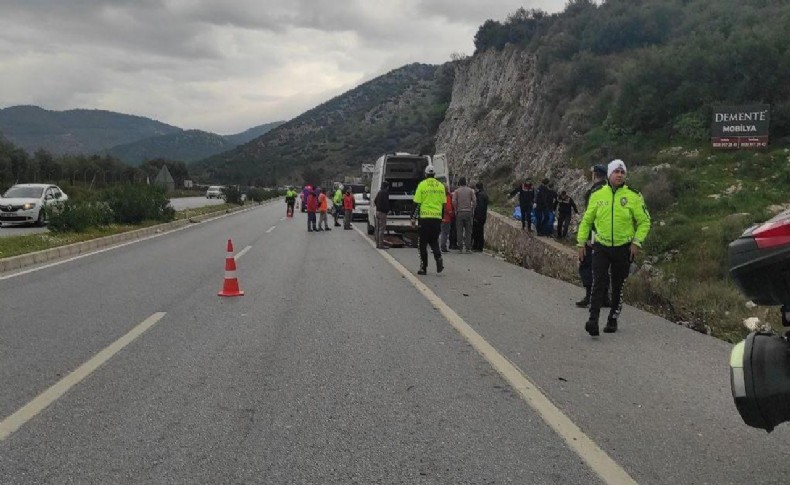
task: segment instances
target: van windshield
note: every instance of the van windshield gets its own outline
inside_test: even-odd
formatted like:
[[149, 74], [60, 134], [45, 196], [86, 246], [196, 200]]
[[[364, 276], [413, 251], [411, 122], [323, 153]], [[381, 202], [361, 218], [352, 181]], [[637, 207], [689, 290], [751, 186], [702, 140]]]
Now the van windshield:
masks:
[[346, 187], [350, 187], [353, 194], [362, 194], [366, 193], [365, 186], [361, 184], [347, 184]]

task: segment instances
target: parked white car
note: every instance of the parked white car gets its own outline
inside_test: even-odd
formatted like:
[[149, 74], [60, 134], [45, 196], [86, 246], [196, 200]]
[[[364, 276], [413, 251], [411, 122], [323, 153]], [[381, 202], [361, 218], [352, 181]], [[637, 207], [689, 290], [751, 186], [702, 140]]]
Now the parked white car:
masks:
[[207, 189], [206, 196], [208, 199], [215, 198], [223, 198], [223, 194], [222, 191], [224, 188], [224, 186], [211, 186]]
[[63, 203], [69, 198], [58, 186], [47, 184], [17, 184], [8, 189], [0, 198], [0, 224], [28, 224], [33, 223], [43, 227], [46, 221], [46, 212], [45, 207]]

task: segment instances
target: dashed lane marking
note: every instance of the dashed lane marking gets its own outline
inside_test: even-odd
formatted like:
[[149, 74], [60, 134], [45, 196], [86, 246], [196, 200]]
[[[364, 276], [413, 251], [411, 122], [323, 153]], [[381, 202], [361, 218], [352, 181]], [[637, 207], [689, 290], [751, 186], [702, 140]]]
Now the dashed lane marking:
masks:
[[271, 226], [266, 232], [267, 234], [272, 232], [277, 226]]
[[8, 437], [51, 404], [61, 397], [70, 389], [86, 378], [108, 360], [158, 322], [166, 315], [163, 311], [152, 315], [139, 324], [126, 334], [98, 353], [71, 373], [43, 392], [17, 411], [0, 422], [0, 443]]
[[[556, 433], [562, 437], [570, 448], [582, 458], [593, 471], [607, 484], [637, 484], [634, 479], [571, 420], [544, 395], [525, 373], [501, 354], [467, 323], [437, 295], [393, 257], [385, 251], [378, 252], [416, 288], [507, 382], [516, 390], [525, 402], [538, 413], [541, 417]], [[370, 238], [355, 226], [354, 228], [371, 246], [376, 247]]]
[[244, 255], [253, 247], [251, 246], [246, 246], [246, 247], [235, 255], [234, 259], [237, 261]]

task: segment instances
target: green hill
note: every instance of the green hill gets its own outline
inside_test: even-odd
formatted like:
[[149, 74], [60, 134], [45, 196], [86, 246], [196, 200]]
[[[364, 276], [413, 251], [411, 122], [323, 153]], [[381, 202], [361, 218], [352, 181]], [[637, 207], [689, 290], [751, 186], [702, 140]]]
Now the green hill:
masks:
[[148, 160], [160, 158], [188, 162], [201, 159], [233, 148], [235, 145], [220, 135], [198, 130], [186, 130], [181, 132], [140, 140], [132, 143], [116, 146], [106, 151], [106, 153], [130, 165], [137, 166]]
[[147, 138], [181, 132], [180, 128], [146, 118], [100, 110], [86, 110], [52, 111], [33, 106], [15, 106], [0, 110], [0, 132], [8, 140], [30, 153], [43, 149], [55, 155], [70, 154], [87, 154], [96, 153], [114, 146], [132, 142]]
[[224, 138], [231, 143], [232, 146], [238, 146], [246, 143], [260, 136], [261, 136], [286, 122], [282, 121], [278, 121], [259, 125], [248, 129], [243, 132], [231, 135], [225, 135]]
[[300, 181], [307, 170], [321, 178], [359, 174], [361, 164], [373, 162], [380, 154], [394, 150], [432, 153], [436, 131], [444, 116], [449, 100], [452, 84], [452, 69], [448, 66], [432, 66], [420, 64], [411, 64], [395, 70], [363, 84], [309, 111], [238, 148], [190, 165], [190, 172], [199, 179], [261, 185]]

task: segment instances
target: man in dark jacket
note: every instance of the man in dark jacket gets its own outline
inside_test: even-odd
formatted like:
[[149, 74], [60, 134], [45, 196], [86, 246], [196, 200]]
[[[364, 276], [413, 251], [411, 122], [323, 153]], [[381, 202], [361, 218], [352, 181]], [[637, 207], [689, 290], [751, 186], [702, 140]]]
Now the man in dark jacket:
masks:
[[573, 210], [577, 214], [579, 213], [576, 205], [573, 199], [568, 195], [566, 191], [561, 191], [561, 192], [557, 200], [557, 212], [558, 216], [557, 221], [557, 239], [566, 238]]
[[550, 213], [553, 207], [555, 196], [555, 192], [548, 187], [549, 181], [548, 179], [543, 179], [536, 193], [536, 229], [539, 236], [551, 236], [553, 231], [551, 230], [547, 230], [550, 218]]
[[[592, 267], [593, 241], [595, 228], [594, 227], [590, 238], [585, 246], [585, 258], [579, 263], [579, 274], [585, 290], [585, 297], [576, 303], [576, 307], [585, 308], [590, 305], [591, 291], [593, 280]], [[585, 191], [585, 208], [588, 206], [591, 193], [597, 190], [607, 183], [607, 169], [602, 165], [595, 165], [593, 168], [593, 183], [589, 190]], [[606, 284], [604, 307], [611, 307], [611, 299], [609, 295], [609, 286], [610, 278], [607, 277], [601, 281]]]
[[476, 203], [473, 216], [472, 235], [472, 251], [482, 252], [485, 244], [484, 229], [487, 217], [487, 208], [489, 201], [489, 197], [485, 191], [482, 183], [478, 182], [476, 185]]
[[531, 215], [535, 198], [535, 191], [530, 179], [526, 179], [524, 183], [520, 185], [508, 194], [509, 198], [511, 198], [517, 194], [519, 195], [519, 206], [521, 214], [522, 230], [526, 229], [531, 232], [532, 230], [532, 224]]
[[386, 231], [387, 221], [387, 216], [390, 210], [389, 189], [389, 183], [384, 180], [381, 185], [380, 189], [375, 198], [373, 204], [375, 208], [375, 225], [376, 247], [378, 249], [388, 249], [384, 245], [383, 239]]

